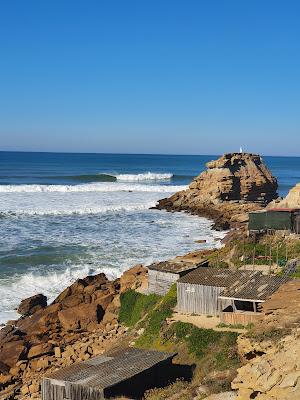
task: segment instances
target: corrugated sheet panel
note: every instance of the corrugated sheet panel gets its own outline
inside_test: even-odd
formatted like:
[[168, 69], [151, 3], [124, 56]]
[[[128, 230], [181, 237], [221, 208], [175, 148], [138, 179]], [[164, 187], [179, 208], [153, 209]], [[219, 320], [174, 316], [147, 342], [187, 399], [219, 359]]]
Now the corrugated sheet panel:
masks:
[[144, 371], [149, 369], [157, 364], [167, 360], [171, 360], [175, 355], [175, 353], [170, 353], [154, 351], [149, 351], [132, 348], [128, 348], [108, 353], [80, 363], [72, 365], [57, 371], [48, 376], [47, 379], [75, 384], [92, 388], [103, 389], [110, 387], [126, 380]]

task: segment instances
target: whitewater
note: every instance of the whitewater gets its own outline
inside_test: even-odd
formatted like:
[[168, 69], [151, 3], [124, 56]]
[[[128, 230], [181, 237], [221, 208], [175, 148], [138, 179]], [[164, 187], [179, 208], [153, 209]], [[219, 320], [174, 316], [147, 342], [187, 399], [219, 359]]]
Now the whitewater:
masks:
[[[200, 248], [211, 248], [219, 245], [224, 234], [211, 230], [212, 221], [181, 213], [174, 214], [152, 209], [160, 198], [166, 197], [179, 190], [184, 190], [188, 185], [172, 184], [173, 173], [167, 172], [161, 173], [142, 171], [134, 174], [130, 173], [101, 174], [101, 180], [94, 178], [95, 174], [79, 174], [80, 180], [87, 179], [87, 183], [79, 182], [73, 184], [25, 183], [0, 185], [0, 224], [2, 234], [0, 238], [0, 324], [17, 317], [16, 308], [22, 299], [38, 293], [46, 294], [50, 303], [66, 287], [79, 278], [103, 272], [110, 278], [116, 278], [125, 270], [138, 263], [149, 264], [155, 261], [163, 260]], [[195, 243], [200, 239], [206, 239], [205, 243]], [[107, 176], [114, 177], [114, 181], [107, 181]], [[90, 179], [97, 180], [89, 183]]]

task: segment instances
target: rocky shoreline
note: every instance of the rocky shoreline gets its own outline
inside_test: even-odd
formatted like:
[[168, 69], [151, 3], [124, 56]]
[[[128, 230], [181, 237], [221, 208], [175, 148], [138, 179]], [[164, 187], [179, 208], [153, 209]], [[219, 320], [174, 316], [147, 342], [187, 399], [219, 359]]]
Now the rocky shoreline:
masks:
[[121, 336], [123, 345], [130, 337], [126, 338], [127, 329], [119, 324], [118, 319], [120, 304], [120, 295], [130, 289], [136, 289], [145, 283], [147, 271], [143, 266], [139, 265], [128, 270], [118, 279], [109, 281], [104, 274], [101, 274], [80, 279], [67, 288], [49, 306], [45, 305], [45, 296], [41, 295], [34, 296], [22, 302], [18, 310], [25, 314], [15, 321], [9, 321], [0, 332], [0, 399], [22, 399], [29, 398], [40, 399], [40, 380], [45, 373], [100, 354], [112, 346], [117, 344]]
[[168, 198], [163, 199], [158, 202], [157, 209], [163, 209], [169, 211], [184, 211], [214, 220], [214, 229], [221, 230], [232, 228], [242, 228], [248, 220], [248, 212], [264, 208], [270, 202], [278, 197], [277, 193], [278, 185], [276, 179], [267, 168], [260, 156], [246, 153], [229, 153], [221, 157], [217, 160], [206, 163], [207, 169], [194, 179], [187, 190], [181, 191]]
[[[140, 264], [128, 270], [118, 279], [109, 281], [104, 274], [101, 274], [80, 279], [66, 289], [48, 306], [45, 296], [37, 295], [23, 301], [18, 310], [22, 315], [18, 320], [8, 322], [0, 332], [0, 400], [40, 399], [40, 380], [44, 374], [53, 370], [91, 357], [102, 353], [108, 348], [121, 342], [123, 345], [133, 339], [124, 327], [118, 323], [120, 304], [120, 295], [129, 289], [136, 289], [145, 285], [148, 270]], [[267, 202], [277, 197], [277, 182], [264, 165], [260, 157], [253, 155], [233, 153], [222, 157], [218, 160], [208, 164], [208, 170], [199, 175], [191, 184], [188, 190], [174, 194], [169, 198], [160, 200], [156, 208], [171, 211], [185, 211], [214, 220], [214, 229], [222, 230], [230, 228], [244, 229], [247, 219], [247, 213], [265, 206]], [[247, 195], [247, 191], [256, 194], [251, 196]]]

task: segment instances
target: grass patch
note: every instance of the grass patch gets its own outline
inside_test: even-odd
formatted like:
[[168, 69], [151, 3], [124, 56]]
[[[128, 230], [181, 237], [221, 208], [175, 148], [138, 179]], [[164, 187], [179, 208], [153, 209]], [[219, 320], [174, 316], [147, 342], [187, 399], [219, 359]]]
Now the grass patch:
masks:
[[212, 367], [220, 371], [231, 368], [235, 368], [239, 363], [236, 346], [236, 341], [238, 334], [234, 332], [219, 332], [209, 329], [198, 328], [191, 324], [180, 322], [175, 322], [169, 329], [166, 334], [168, 340], [172, 340], [175, 344], [184, 341], [186, 344], [189, 352], [195, 356], [197, 360], [208, 359]]
[[120, 295], [121, 306], [119, 314], [119, 321], [124, 324], [128, 327], [132, 327], [137, 324], [138, 321], [152, 309], [156, 306], [157, 303], [161, 300], [160, 296], [154, 294], [146, 295], [139, 293], [133, 290], [130, 290]]
[[177, 291], [176, 284], [173, 284], [171, 288], [167, 294], [163, 297], [160, 303], [158, 303], [156, 307], [150, 311], [144, 325], [145, 330], [142, 336], [137, 340], [136, 345], [143, 347], [151, 347], [156, 342], [159, 337], [160, 331], [166, 319], [172, 316], [174, 307], [176, 306], [177, 300]]

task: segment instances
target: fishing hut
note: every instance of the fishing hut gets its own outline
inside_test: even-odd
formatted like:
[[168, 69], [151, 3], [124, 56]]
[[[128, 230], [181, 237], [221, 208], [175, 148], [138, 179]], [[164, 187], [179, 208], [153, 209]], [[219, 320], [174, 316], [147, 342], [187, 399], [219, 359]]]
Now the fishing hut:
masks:
[[195, 269], [208, 267], [208, 260], [204, 259], [196, 263], [190, 262], [183, 260], [173, 260], [155, 263], [151, 264], [148, 268], [148, 293], [154, 293], [160, 295], [165, 295], [169, 290], [173, 283], [177, 282], [179, 279]]
[[98, 400], [114, 398], [123, 396], [133, 399], [141, 399], [146, 390], [164, 385], [171, 376], [172, 370], [172, 360], [176, 353], [168, 353], [164, 352], [143, 350], [134, 348], [127, 348], [125, 349], [112, 351], [95, 357], [83, 362], [77, 363], [54, 372], [42, 379], [42, 400]]

